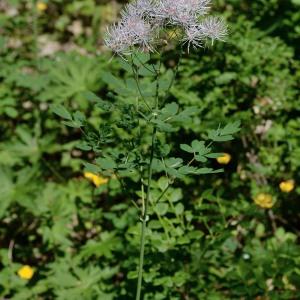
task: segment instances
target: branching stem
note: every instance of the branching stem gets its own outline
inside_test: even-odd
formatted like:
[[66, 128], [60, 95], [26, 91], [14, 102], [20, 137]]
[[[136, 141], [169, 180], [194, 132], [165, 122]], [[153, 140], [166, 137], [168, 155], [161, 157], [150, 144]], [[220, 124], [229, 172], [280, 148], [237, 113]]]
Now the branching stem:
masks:
[[[141, 221], [142, 223], [141, 228], [140, 251], [139, 263], [137, 288], [136, 295], [136, 300], [141, 300], [142, 281], [143, 277], [144, 255], [145, 250], [146, 230], [148, 218], [148, 209], [149, 203], [151, 196], [151, 186], [153, 167], [154, 152], [157, 132], [156, 126], [154, 125], [152, 133], [151, 151], [150, 155], [150, 159], [148, 167], [148, 178], [146, 200], [143, 199], [143, 203]], [[156, 84], [155, 107], [156, 112], [159, 108], [159, 84], [160, 70], [162, 62], [161, 56], [160, 58], [159, 67], [156, 71]], [[181, 51], [178, 64], [174, 73], [174, 77], [173, 78], [166, 94], [165, 98], [167, 98], [170, 90], [173, 84], [178, 71], [179, 66], [181, 58], [183, 53], [182, 48]], [[132, 63], [132, 67], [135, 77], [136, 83], [138, 87], [139, 92], [143, 100], [143, 95], [140, 88], [139, 83], [137, 70], [135, 68]], [[166, 193], [169, 187], [169, 184], [163, 193], [161, 197]], [[148, 109], [153, 110], [146, 105]], [[145, 105], [147, 103], [144, 98]], [[156, 115], [153, 114], [155, 119]]]

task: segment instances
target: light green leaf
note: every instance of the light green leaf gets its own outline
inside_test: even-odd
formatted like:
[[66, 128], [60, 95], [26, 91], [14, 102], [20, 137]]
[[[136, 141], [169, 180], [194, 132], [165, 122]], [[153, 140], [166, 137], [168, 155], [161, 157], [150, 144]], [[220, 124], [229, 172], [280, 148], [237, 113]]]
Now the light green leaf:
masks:
[[52, 107], [51, 108], [52, 112], [56, 114], [64, 119], [70, 120], [70, 121], [72, 120], [72, 116], [71, 115], [65, 107], [59, 104], [54, 104], [50, 106]]
[[186, 144], [181, 144], [180, 147], [182, 150], [190, 153], [194, 153], [194, 151], [192, 147]]
[[184, 207], [182, 203], [178, 203], [175, 207], [175, 211], [176, 215], [181, 215], [183, 213], [184, 209]]
[[110, 169], [114, 169], [116, 168], [116, 164], [114, 160], [111, 158], [100, 158], [96, 159], [97, 160], [95, 161], [99, 164], [100, 168], [105, 170]]
[[169, 206], [167, 203], [159, 203], [155, 206], [155, 210], [160, 216], [161, 214], [161, 216], [166, 214], [168, 210]]

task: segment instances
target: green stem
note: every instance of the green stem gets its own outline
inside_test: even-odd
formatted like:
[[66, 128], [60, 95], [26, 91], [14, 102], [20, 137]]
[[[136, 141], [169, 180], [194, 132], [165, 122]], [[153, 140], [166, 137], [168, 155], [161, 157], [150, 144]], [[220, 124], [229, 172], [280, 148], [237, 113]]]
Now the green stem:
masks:
[[144, 206], [144, 210], [142, 211], [142, 215], [141, 219], [142, 223], [141, 231], [140, 250], [139, 266], [138, 273], [138, 280], [137, 285], [136, 300], [140, 300], [141, 298], [142, 280], [143, 275], [144, 255], [145, 246], [146, 228], [148, 208], [150, 199], [151, 187], [152, 173], [152, 169], [154, 154], [154, 150], [157, 130], [155, 126], [153, 129], [152, 136], [151, 150], [149, 166], [148, 167], [148, 181], [146, 199]]
[[33, 40], [33, 52], [34, 60], [36, 64], [38, 69], [40, 69], [40, 65], [38, 55], [38, 13], [36, 5], [37, 5], [37, 0], [32, 0], [32, 22]]

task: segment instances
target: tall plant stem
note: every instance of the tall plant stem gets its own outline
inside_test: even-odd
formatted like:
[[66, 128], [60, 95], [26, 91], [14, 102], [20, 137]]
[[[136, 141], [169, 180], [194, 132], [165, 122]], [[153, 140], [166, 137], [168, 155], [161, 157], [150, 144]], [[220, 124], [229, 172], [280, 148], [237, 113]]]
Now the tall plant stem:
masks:
[[157, 131], [156, 127], [153, 128], [152, 137], [151, 150], [149, 166], [148, 167], [148, 178], [147, 191], [146, 198], [145, 202], [143, 206], [144, 208], [142, 212], [141, 220], [142, 224], [141, 230], [140, 251], [139, 265], [138, 274], [138, 278], [136, 296], [136, 300], [140, 300], [141, 298], [142, 280], [143, 275], [144, 255], [145, 246], [146, 230], [147, 217], [149, 203], [150, 199], [151, 189], [152, 171], [152, 167], [154, 155], [154, 151], [156, 136], [156, 131]]
[[37, 67], [39, 68], [38, 57], [38, 13], [36, 5], [37, 5], [37, 0], [32, 0], [32, 22], [33, 40], [33, 54], [35, 62], [37, 63]]

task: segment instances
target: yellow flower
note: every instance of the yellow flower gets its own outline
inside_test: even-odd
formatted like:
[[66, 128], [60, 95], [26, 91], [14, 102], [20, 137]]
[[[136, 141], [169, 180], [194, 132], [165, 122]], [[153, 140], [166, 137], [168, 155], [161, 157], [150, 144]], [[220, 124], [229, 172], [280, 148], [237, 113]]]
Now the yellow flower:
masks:
[[102, 177], [90, 172], [85, 172], [84, 175], [84, 177], [92, 181], [96, 187], [98, 187], [107, 183], [108, 182], [108, 178], [106, 178]]
[[255, 195], [254, 201], [257, 205], [263, 208], [272, 208], [274, 204], [273, 200], [272, 195], [265, 193], [261, 193], [256, 196]]
[[107, 183], [108, 181], [108, 179], [100, 176], [95, 176], [93, 179], [93, 183], [94, 183], [96, 187], [98, 187]]
[[227, 153], [224, 153], [223, 155], [217, 158], [217, 162], [220, 164], [224, 164], [224, 165], [228, 164], [231, 160], [231, 155]]
[[42, 2], [41, 3], [40, 1], [36, 3], [36, 7], [38, 11], [42, 12], [46, 10], [48, 6], [46, 3]]
[[91, 180], [92, 181], [94, 176], [98, 176], [90, 172], [84, 172], [84, 177]]
[[28, 265], [26, 265], [22, 266], [18, 271], [18, 274], [20, 278], [24, 279], [29, 280], [33, 277], [34, 273], [34, 269]]
[[281, 191], [285, 193], [289, 193], [295, 188], [295, 184], [294, 180], [289, 180], [281, 182], [279, 186]]

